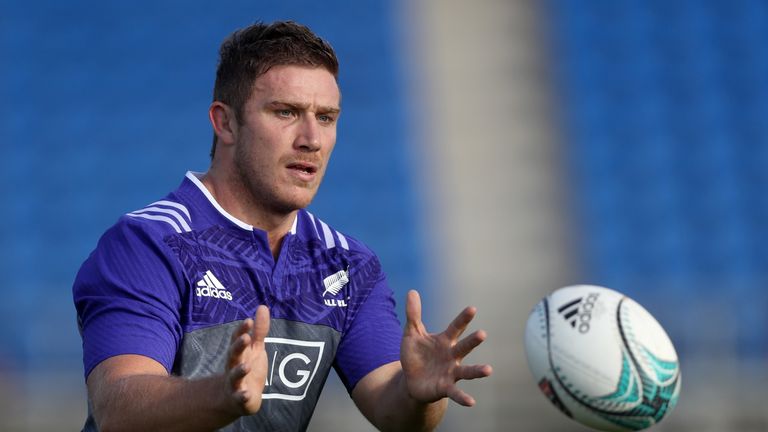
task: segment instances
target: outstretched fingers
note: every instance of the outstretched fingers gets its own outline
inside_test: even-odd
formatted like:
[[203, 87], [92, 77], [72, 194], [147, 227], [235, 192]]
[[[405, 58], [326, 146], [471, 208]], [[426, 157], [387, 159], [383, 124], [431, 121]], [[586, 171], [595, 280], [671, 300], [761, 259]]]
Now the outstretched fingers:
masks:
[[465, 330], [476, 314], [478, 310], [474, 307], [468, 306], [449, 324], [444, 333], [449, 338], [453, 340], [457, 339]]
[[[461, 366], [456, 369], [454, 373], [455, 381], [464, 380], [469, 380], [486, 377], [491, 375], [492, 369], [490, 365], [471, 365], [469, 366]], [[472, 396], [462, 390], [454, 384], [447, 390], [447, 396], [452, 400], [461, 405], [469, 407], [473, 406], [476, 402]]]
[[229, 370], [233, 368], [242, 361], [241, 360], [242, 355], [246, 348], [250, 346], [251, 342], [251, 333], [253, 326], [253, 319], [246, 319], [233, 333], [230, 340], [230, 345], [227, 365]]
[[237, 412], [243, 415], [257, 412], [261, 406], [261, 397], [265, 380], [265, 373], [267, 366], [267, 362], [265, 350], [265, 342], [270, 326], [270, 316], [269, 309], [265, 306], [258, 306], [254, 317], [244, 320], [235, 330], [230, 339], [225, 377], [227, 385], [227, 395], [234, 401]]
[[247, 362], [243, 362], [238, 364], [228, 371], [227, 377], [231, 388], [238, 391], [235, 393], [242, 393], [241, 384], [246, 375], [251, 372], [250, 366]]
[[491, 375], [493, 371], [490, 365], [485, 364], [483, 365], [470, 365], [462, 366], [458, 367], [454, 373], [455, 379], [456, 381], [463, 380], [471, 380], [479, 378], [483, 378]]
[[471, 407], [475, 405], [475, 399], [471, 396], [456, 386], [452, 386], [448, 391], [447, 395], [450, 399], [459, 404], [464, 406]]
[[229, 354], [227, 363], [228, 375], [231, 383], [236, 386], [238, 382], [250, 372], [250, 363], [245, 359], [247, 350], [257, 344], [263, 344], [269, 330], [270, 320], [269, 309], [265, 306], [259, 306], [254, 319], [249, 318], [244, 321], [233, 333], [230, 340]]
[[487, 338], [487, 333], [483, 330], [478, 330], [461, 340], [453, 346], [452, 351], [454, 358], [461, 359], [467, 356], [473, 350], [478, 346]]

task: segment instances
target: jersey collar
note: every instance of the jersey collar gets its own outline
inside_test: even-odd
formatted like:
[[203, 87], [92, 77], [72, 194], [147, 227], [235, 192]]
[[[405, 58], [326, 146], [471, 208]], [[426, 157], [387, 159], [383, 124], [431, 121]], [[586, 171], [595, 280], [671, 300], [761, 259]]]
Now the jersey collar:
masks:
[[[186, 174], [186, 178], [197, 187], [214, 209], [222, 216], [241, 229], [249, 231], [260, 230], [251, 225], [235, 217], [225, 210], [216, 200], [201, 180], [205, 173], [189, 171]], [[288, 234], [296, 234], [300, 211], [297, 212], [291, 228]]]

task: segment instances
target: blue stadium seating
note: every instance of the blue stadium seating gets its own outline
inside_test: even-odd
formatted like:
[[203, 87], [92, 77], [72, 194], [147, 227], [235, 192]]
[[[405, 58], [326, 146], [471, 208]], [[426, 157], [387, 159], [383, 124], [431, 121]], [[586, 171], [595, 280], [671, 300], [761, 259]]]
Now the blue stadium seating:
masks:
[[0, 162], [0, 185], [6, 205], [0, 216], [0, 266], [7, 288], [0, 306], [0, 368], [68, 367], [79, 361], [80, 345], [70, 293], [75, 273], [100, 236], [119, 216], [164, 195], [180, 182], [186, 170], [206, 170], [212, 133], [207, 119], [219, 43], [233, 30], [259, 20], [291, 19], [307, 24], [334, 45], [342, 63], [340, 78], [344, 111], [339, 128], [339, 139], [327, 179], [312, 209], [339, 230], [367, 242], [380, 255], [399, 299], [408, 287], [419, 286], [423, 280], [414, 206], [409, 168], [399, 58], [395, 45], [394, 5], [384, 1], [350, 3], [343, 8], [328, 8], [317, 2], [268, 3], [239, 0], [220, 7], [206, 1], [113, 3], [37, 1], [23, 3], [0, 0]]
[[[768, 50], [768, 9], [764, 2], [748, 0], [732, 2], [661, 1], [635, 2], [573, 2], [558, 0], [549, 2], [553, 33], [556, 73], [561, 91], [571, 173], [574, 210], [580, 214], [585, 267], [591, 280], [622, 290], [650, 307], [673, 332], [688, 337], [702, 320], [695, 305], [718, 304], [737, 333], [738, 354], [746, 358], [765, 358], [768, 354], [768, 340], [764, 337], [768, 314], [768, 296], [764, 293], [768, 270], [767, 236], [768, 136], [765, 120], [768, 116]], [[682, 350], [692, 352], [701, 349], [693, 343], [683, 343]]]

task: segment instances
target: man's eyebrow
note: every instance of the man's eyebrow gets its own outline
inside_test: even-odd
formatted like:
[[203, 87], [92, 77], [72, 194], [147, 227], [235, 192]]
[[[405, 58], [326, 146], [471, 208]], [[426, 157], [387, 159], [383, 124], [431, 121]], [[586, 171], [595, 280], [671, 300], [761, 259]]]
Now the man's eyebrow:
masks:
[[318, 112], [325, 113], [336, 114], [340, 112], [340, 107], [322, 106], [318, 107]]
[[[287, 107], [295, 109], [299, 109], [304, 110], [309, 108], [310, 104], [304, 103], [293, 102], [287, 101], [275, 100], [268, 103], [267, 106], [274, 108]], [[319, 106], [316, 112], [327, 113], [340, 113], [340, 108], [336, 106]]]

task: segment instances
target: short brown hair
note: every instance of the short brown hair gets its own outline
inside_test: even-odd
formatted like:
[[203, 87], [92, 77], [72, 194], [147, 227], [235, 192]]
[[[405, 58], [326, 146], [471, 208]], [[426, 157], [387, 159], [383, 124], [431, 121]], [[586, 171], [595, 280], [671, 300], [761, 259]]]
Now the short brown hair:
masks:
[[[307, 27], [292, 21], [278, 21], [271, 24], [257, 23], [236, 31], [224, 40], [219, 51], [219, 60], [213, 94], [213, 100], [222, 102], [233, 108], [238, 121], [242, 121], [243, 108], [249, 97], [256, 79], [274, 66], [283, 65], [298, 65], [325, 68], [338, 80], [338, 62], [335, 52], [329, 43], [316, 35]], [[216, 135], [210, 153], [212, 159], [215, 152]]]

